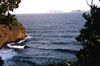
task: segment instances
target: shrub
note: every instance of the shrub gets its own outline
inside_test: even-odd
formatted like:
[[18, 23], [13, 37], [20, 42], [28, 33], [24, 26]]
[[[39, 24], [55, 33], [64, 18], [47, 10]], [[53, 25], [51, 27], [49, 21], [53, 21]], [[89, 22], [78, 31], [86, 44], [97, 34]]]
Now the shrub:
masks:
[[99, 54], [100, 50], [100, 8], [97, 8], [96, 6], [92, 6], [94, 7], [91, 7], [91, 10], [90, 14], [88, 14], [84, 13], [83, 16], [87, 21], [85, 24], [83, 29], [81, 29], [80, 34], [76, 39], [78, 41], [83, 45], [83, 49], [80, 49], [80, 50], [76, 55], [77, 58], [79, 63], [82, 64], [87, 65], [91, 65], [92, 66], [94, 63], [94, 66], [99, 65], [100, 65], [100, 61], [99, 63], [100, 57], [100, 52]]

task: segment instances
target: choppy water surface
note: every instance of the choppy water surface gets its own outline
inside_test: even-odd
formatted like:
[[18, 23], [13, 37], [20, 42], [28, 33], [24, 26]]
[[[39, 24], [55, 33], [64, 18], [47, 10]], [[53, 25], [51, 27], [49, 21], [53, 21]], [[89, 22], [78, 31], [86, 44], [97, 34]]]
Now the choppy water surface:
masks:
[[64, 62], [69, 59], [73, 60], [75, 57], [75, 53], [82, 47], [75, 39], [75, 37], [79, 35], [79, 31], [83, 26], [85, 21], [81, 13], [64, 13], [62, 14], [21, 14], [17, 15], [18, 20], [20, 21], [27, 30], [27, 34], [29, 35], [29, 39], [28, 39], [24, 42], [27, 47], [24, 49], [12, 49], [4, 48], [0, 50], [0, 57], [1, 55], [3, 60], [4, 59], [5, 61], [4, 66], [10, 66], [8, 65], [15, 66], [34, 66], [44, 64], [55, 62]]

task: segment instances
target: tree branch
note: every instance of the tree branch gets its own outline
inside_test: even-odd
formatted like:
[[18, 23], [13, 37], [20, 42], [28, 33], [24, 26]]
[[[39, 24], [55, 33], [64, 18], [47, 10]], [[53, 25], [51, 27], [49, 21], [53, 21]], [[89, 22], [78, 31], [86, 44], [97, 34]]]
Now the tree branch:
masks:
[[93, 0], [91, 2], [91, 6], [93, 6]]
[[86, 1], [87, 5], [91, 6], [88, 2], [87, 0]]

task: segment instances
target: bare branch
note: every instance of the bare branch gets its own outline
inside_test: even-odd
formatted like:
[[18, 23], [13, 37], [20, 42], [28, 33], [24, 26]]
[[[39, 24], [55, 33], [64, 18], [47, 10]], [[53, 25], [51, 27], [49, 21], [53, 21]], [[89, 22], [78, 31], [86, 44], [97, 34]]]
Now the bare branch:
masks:
[[93, 4], [94, 0], [91, 0], [91, 4], [88, 3], [88, 0], [86, 0], [87, 5], [91, 7], [93, 7], [94, 3]]
[[91, 2], [91, 6], [93, 6], [93, 0]]
[[91, 6], [88, 2], [87, 0], [86, 1], [87, 5]]

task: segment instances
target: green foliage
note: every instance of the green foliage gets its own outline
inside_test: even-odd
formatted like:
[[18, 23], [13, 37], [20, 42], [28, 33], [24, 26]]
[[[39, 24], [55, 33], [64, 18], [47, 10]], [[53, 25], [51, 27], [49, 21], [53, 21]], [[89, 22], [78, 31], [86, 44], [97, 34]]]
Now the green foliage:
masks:
[[80, 63], [70, 61], [66, 61], [66, 63], [54, 63], [46, 65], [42, 65], [45, 66], [83, 66], [79, 64]]
[[14, 29], [16, 25], [17, 26], [20, 26], [21, 25], [17, 20], [15, 16], [16, 15], [12, 15], [8, 12], [10, 11], [13, 11], [14, 9], [19, 7], [19, 2], [20, 4], [21, 0], [0, 0], [0, 24], [4, 24], [4, 25], [9, 27], [10, 29]]
[[7, 11], [9, 14], [9, 11], [14, 11], [12, 10], [19, 7], [19, 2], [20, 4], [21, 0], [0, 0], [0, 15], [5, 14], [6, 14]]
[[0, 16], [0, 24], [2, 24], [9, 27], [11, 29], [13, 29], [17, 26], [21, 26], [22, 24], [18, 22], [15, 16], [16, 15], [12, 15], [10, 16]]
[[[66, 65], [68, 64], [60, 63], [56, 63], [54, 64], [49, 64], [45, 66], [68, 66]], [[42, 65], [44, 66], [46, 65]]]
[[98, 65], [96, 66], [100, 65], [100, 61], [99, 63], [100, 57], [100, 52], [99, 54], [100, 50], [100, 8], [98, 8], [95, 6], [93, 6], [92, 8], [91, 6], [91, 10], [90, 14], [88, 14], [84, 13], [83, 16], [87, 21], [85, 24], [83, 29], [81, 29], [80, 34], [76, 39], [78, 41], [83, 45], [83, 49], [80, 49], [80, 50], [76, 55], [77, 58], [79, 63], [83, 64], [84, 66], [88, 65], [92, 66], [93, 64], [93, 66], [96, 65], [94, 66]]
[[68, 61], [66, 62], [67, 66], [79, 66], [81, 65], [76, 62]]

